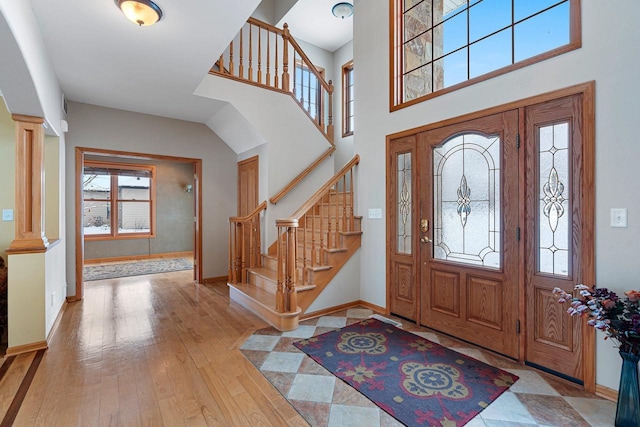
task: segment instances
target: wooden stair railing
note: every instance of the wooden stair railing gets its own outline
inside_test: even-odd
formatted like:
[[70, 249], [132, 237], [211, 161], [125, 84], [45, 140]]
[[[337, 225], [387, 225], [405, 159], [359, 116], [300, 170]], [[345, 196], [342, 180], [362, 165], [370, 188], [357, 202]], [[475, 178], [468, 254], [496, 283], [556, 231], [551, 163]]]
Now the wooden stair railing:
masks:
[[[277, 261], [277, 280], [276, 311], [282, 313], [291, 313], [297, 310], [296, 284], [306, 284], [308, 271], [316, 266], [323, 265], [324, 253], [340, 249], [341, 234], [357, 233], [354, 212], [354, 167], [359, 164], [360, 157], [357, 155], [326, 183], [288, 219], [277, 220], [278, 238], [276, 243]], [[296, 276], [299, 270], [303, 276], [299, 281]], [[304, 229], [297, 233], [300, 226]]]
[[247, 269], [261, 266], [260, 220], [260, 213], [267, 209], [267, 202], [263, 201], [253, 212], [246, 216], [229, 218], [230, 227], [229, 242], [229, 260], [228, 279], [229, 283], [238, 283], [246, 281], [247, 273]]
[[331, 147], [322, 154], [309, 166], [304, 170], [297, 176], [288, 184], [274, 196], [269, 199], [272, 204], [276, 204], [310, 173], [336, 150], [336, 148], [333, 144]]
[[[227, 50], [221, 54], [209, 73], [290, 94], [329, 142], [333, 145], [334, 137], [333, 112], [333, 97], [334, 87], [331, 80], [327, 82], [290, 33], [286, 23], [281, 29], [251, 17], [231, 42]], [[293, 81], [290, 77], [289, 65], [293, 65]], [[281, 68], [282, 75], [278, 75]], [[312, 83], [312, 76], [316, 81]], [[302, 81], [295, 81], [301, 77]]]

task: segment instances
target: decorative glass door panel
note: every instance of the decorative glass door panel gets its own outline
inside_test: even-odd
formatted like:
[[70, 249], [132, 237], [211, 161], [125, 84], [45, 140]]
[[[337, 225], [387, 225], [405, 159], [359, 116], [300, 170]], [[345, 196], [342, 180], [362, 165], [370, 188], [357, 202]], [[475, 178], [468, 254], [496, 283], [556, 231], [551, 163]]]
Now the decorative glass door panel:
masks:
[[556, 124], [540, 127], [538, 131], [538, 174], [539, 178], [538, 187], [539, 194], [538, 209], [538, 239], [537, 268], [538, 272], [564, 276], [570, 275], [569, 267], [570, 249], [569, 241], [570, 233], [569, 212], [570, 212], [568, 191], [569, 187], [569, 126], [568, 121]]
[[500, 187], [500, 137], [495, 135], [489, 136], [473, 133], [465, 133], [452, 138], [433, 150], [434, 259], [495, 268], [501, 268], [500, 239], [500, 206], [501, 202]]
[[412, 254], [412, 201], [411, 160], [412, 152], [406, 152], [397, 154], [397, 180], [398, 186], [397, 190], [398, 198], [396, 205], [398, 222], [397, 220], [398, 229], [397, 236], [398, 240], [397, 245], [397, 252], [405, 254]]

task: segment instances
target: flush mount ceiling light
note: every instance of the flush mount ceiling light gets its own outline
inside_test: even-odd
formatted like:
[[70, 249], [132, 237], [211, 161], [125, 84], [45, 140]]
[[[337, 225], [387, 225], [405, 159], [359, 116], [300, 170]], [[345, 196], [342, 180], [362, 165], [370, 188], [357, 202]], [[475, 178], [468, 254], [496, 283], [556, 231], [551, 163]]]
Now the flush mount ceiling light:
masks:
[[120, 8], [127, 18], [134, 23], [140, 26], [151, 26], [160, 20], [163, 16], [162, 9], [151, 0], [115, 0], [116, 5]]
[[351, 3], [345, 2], [341, 2], [336, 4], [332, 7], [332, 14], [336, 17], [343, 19], [347, 17], [349, 17], [353, 15], [353, 6]]

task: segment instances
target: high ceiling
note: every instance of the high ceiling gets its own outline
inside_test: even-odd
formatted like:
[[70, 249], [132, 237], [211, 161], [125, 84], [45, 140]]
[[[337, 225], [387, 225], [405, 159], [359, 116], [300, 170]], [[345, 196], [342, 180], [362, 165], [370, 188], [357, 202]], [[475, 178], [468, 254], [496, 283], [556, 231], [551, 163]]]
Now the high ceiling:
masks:
[[[138, 27], [129, 22], [111, 0], [30, 0], [54, 67], [63, 91], [69, 100], [203, 123], [210, 119], [226, 103], [196, 96], [192, 93], [211, 67], [216, 57], [223, 51], [242, 25], [260, 4], [260, 0], [158, 0], [165, 16], [153, 27]], [[332, 0], [299, 0], [281, 21], [287, 22], [296, 37], [333, 51], [351, 39], [351, 18], [347, 30], [327, 30], [327, 25], [347, 27], [331, 14]]]

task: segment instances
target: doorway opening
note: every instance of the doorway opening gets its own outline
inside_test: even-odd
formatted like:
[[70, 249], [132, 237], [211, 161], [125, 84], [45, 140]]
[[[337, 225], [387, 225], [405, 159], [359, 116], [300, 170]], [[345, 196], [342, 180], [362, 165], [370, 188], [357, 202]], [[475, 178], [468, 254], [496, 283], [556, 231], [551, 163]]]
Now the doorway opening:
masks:
[[200, 282], [202, 277], [202, 235], [201, 186], [202, 160], [198, 159], [77, 147], [76, 152], [76, 211], [75, 215], [76, 233], [76, 299], [82, 299], [84, 283], [102, 279], [192, 269], [194, 282]]

